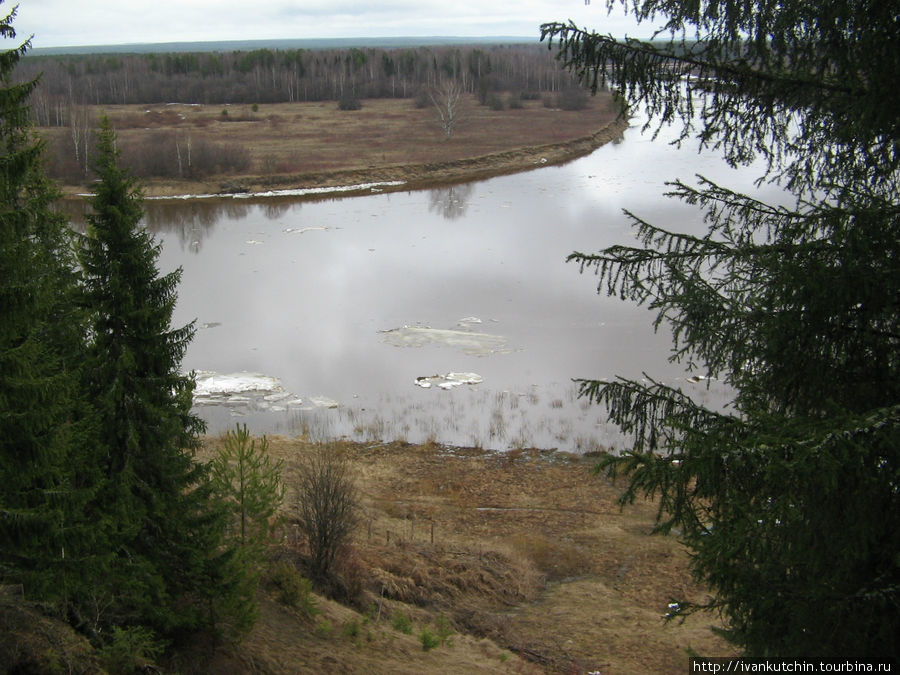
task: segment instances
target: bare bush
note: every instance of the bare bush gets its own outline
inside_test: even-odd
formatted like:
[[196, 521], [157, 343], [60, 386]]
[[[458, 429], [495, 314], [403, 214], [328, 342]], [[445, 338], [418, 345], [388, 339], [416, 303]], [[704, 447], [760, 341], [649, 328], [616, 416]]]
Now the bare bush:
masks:
[[563, 110], [570, 111], [583, 110], [588, 106], [589, 100], [589, 94], [584, 88], [576, 87], [573, 87], [561, 90], [557, 98], [557, 106]]
[[297, 524], [301, 534], [306, 540], [309, 552], [310, 573], [317, 581], [328, 581], [339, 552], [352, 534], [358, 522], [359, 516], [358, 493], [351, 477], [347, 460], [335, 447], [327, 444], [319, 447], [302, 461], [299, 468], [297, 505], [298, 509]]
[[359, 98], [352, 92], [347, 90], [339, 97], [338, 104], [338, 109], [342, 111], [353, 111], [362, 109], [362, 104]]
[[170, 131], [152, 131], [144, 139], [121, 142], [122, 154], [122, 164], [138, 178], [200, 178], [230, 172], [238, 173], [249, 168], [251, 161], [249, 150], [239, 143], [217, 143], [202, 139], [194, 140], [187, 134]]

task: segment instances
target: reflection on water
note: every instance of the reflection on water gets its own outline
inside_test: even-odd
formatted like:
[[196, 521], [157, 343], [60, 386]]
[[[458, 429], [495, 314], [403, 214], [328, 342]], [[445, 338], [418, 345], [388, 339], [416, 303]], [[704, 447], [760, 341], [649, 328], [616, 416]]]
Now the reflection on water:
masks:
[[[184, 359], [185, 369], [238, 376], [244, 373], [276, 378], [291, 404], [285, 405], [280, 392], [218, 393], [196, 408], [214, 433], [240, 422], [259, 432], [327, 438], [428, 440], [493, 448], [528, 446], [582, 451], [621, 446], [624, 442], [599, 408], [577, 398], [572, 378], [652, 377], [683, 387], [702, 400], [719, 402], [725, 395], [715, 383], [690, 382], [680, 366], [669, 363], [670, 341], [665, 332], [654, 333], [648, 311], [597, 293], [594, 278], [583, 278], [565, 257], [574, 250], [590, 251], [633, 240], [623, 207], [667, 228], [699, 232], [703, 226], [696, 211], [662, 198], [666, 181], [699, 173], [751, 192], [755, 172], [735, 173], [711, 156], [648, 141], [632, 128], [623, 143], [612, 144], [568, 165], [433, 190], [307, 201], [285, 198], [256, 199], [153, 200], [145, 203], [145, 224], [162, 243], [160, 272], [184, 268], [175, 320], [178, 326], [196, 319], [200, 327]], [[452, 372], [472, 375], [465, 384], [440, 386]]]
[[465, 216], [468, 209], [469, 200], [474, 189], [474, 183], [452, 185], [444, 188], [432, 189], [428, 191], [429, 197], [429, 209], [449, 220], [453, 220]]

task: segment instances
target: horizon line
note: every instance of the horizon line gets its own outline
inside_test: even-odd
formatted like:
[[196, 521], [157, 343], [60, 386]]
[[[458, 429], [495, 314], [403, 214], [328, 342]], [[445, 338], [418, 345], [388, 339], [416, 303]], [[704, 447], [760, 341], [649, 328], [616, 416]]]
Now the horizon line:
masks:
[[56, 45], [52, 46], [32, 47], [27, 53], [31, 55], [87, 54], [92, 53], [140, 53], [154, 51], [184, 51], [178, 47], [190, 47], [198, 51], [210, 51], [233, 50], [243, 45], [263, 44], [261, 43], [301, 46], [305, 44], [322, 48], [339, 45], [369, 47], [402, 45], [407, 46], [422, 41], [421, 46], [440, 44], [501, 44], [539, 42], [539, 35], [531, 36], [497, 35], [475, 36], [448, 36], [438, 35], [404, 36], [338, 37], [314, 38], [267, 38], [204, 40], [186, 40], [159, 42], [137, 42], [109, 44]]

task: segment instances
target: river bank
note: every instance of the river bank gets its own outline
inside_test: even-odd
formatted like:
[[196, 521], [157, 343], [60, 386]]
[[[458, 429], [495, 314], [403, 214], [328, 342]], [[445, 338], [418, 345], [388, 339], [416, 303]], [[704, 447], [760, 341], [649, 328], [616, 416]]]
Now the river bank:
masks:
[[145, 183], [145, 195], [152, 198], [181, 198], [227, 196], [261, 196], [278, 195], [302, 197], [316, 197], [338, 193], [346, 195], [418, 189], [484, 179], [564, 163], [586, 155], [604, 144], [621, 138], [628, 125], [627, 121], [618, 120], [609, 123], [594, 134], [564, 142], [532, 146], [468, 158], [423, 164], [404, 164], [372, 167], [367, 169], [349, 169], [315, 173], [262, 176], [236, 176], [215, 182], [173, 182], [150, 181]]
[[[708, 594], [690, 579], [688, 555], [675, 537], [651, 535], [657, 503], [648, 499], [621, 510], [617, 502], [622, 487], [591, 471], [596, 458], [527, 448], [502, 453], [431, 443], [421, 444], [328, 442], [329, 452], [344, 454], [361, 499], [361, 521], [340, 567], [344, 583], [359, 590], [356, 603], [342, 604], [316, 597], [322, 614], [306, 620], [268, 596], [261, 597], [261, 619], [231, 660], [220, 653], [222, 672], [251, 672], [562, 673], [599, 671], [607, 674], [684, 672], [690, 654], [724, 655], [732, 652], [710, 629], [721, 626], [714, 616], [697, 616], [683, 623], [662, 621], [672, 596], [702, 602]], [[282, 476], [287, 491], [282, 513], [288, 522], [295, 518], [298, 465], [320, 445], [301, 438], [269, 437], [268, 456], [284, 462]], [[420, 634], [443, 624], [451, 638], [432, 650], [422, 648]], [[207, 437], [197, 455], [203, 461], [214, 457], [222, 438]], [[410, 618], [411, 633], [397, 629], [397, 616]]]
[[[417, 108], [408, 100], [368, 100], [360, 111], [342, 112], [325, 103], [261, 105], [244, 110], [236, 106], [223, 110], [192, 104], [174, 104], [151, 106], [112, 106], [92, 111], [93, 116], [108, 115], [123, 147], [123, 164], [132, 165], [147, 197], [153, 198], [290, 193], [300, 197], [324, 194], [416, 189], [487, 178], [562, 163], [587, 155], [601, 145], [621, 138], [629, 123], [621, 119], [609, 95], [597, 95], [584, 110], [568, 111], [546, 108], [530, 100], [520, 108], [495, 111], [469, 100], [463, 120], [448, 140], [433, 122], [433, 110]], [[243, 158], [241, 166], [192, 179], [185, 178], [192, 148], [196, 160], [200, 148], [215, 147]], [[85, 194], [90, 183], [62, 179], [62, 192], [69, 197]], [[172, 162], [171, 175], [144, 174], [153, 153], [159, 155], [153, 164], [158, 174], [161, 160]], [[40, 129], [53, 147], [60, 146], [65, 129]]]

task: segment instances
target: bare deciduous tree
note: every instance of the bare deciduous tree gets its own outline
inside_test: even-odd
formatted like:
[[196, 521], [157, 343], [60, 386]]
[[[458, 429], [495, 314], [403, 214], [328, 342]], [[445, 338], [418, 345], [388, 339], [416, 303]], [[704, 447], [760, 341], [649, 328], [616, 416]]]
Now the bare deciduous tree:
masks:
[[436, 110], [438, 123], [445, 135], [445, 139], [449, 139], [462, 117], [463, 86], [456, 80], [446, 79], [428, 91], [429, 98]]
[[320, 580], [327, 580], [340, 548], [351, 535], [358, 522], [358, 497], [356, 487], [351, 478], [347, 460], [335, 447], [327, 444], [319, 447], [301, 463], [298, 482], [298, 513], [297, 524], [309, 547], [311, 576]]

